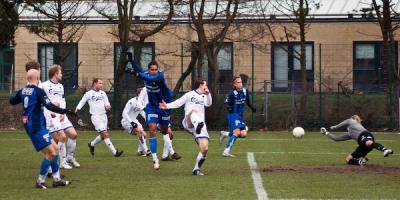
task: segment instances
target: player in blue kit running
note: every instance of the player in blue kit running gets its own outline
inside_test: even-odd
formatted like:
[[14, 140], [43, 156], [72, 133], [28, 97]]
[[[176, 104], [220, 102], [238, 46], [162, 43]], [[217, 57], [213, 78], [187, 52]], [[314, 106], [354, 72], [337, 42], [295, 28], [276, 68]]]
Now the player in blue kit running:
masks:
[[229, 135], [230, 138], [227, 144], [225, 149], [222, 154], [225, 157], [235, 157], [230, 152], [233, 145], [237, 138], [246, 138], [247, 134], [246, 126], [243, 119], [243, 115], [245, 107], [245, 102], [254, 113], [256, 110], [250, 103], [250, 99], [249, 94], [247, 89], [243, 87], [242, 79], [238, 76], [233, 77], [233, 78], [233, 90], [225, 100], [225, 104], [228, 111], [228, 115]]
[[45, 158], [42, 160], [39, 177], [36, 183], [36, 188], [44, 189], [48, 188], [44, 181], [49, 167], [51, 166], [53, 173], [53, 187], [66, 186], [70, 184], [70, 181], [62, 180], [60, 177], [58, 161], [58, 150], [57, 146], [49, 134], [49, 132], [46, 128], [46, 124], [43, 107], [44, 106], [51, 111], [62, 114], [75, 114], [68, 110], [60, 108], [51, 103], [43, 90], [37, 87], [39, 83], [39, 70], [30, 69], [27, 73], [28, 84], [19, 90], [16, 95], [10, 98], [10, 104], [14, 105], [22, 103], [23, 112], [21, 118], [25, 129], [36, 151], [40, 151], [44, 154]]
[[[157, 124], [160, 124], [161, 133], [164, 135], [168, 135], [168, 126], [170, 123], [170, 110], [163, 110], [159, 108], [159, 103], [165, 102], [166, 103], [170, 103], [172, 100], [172, 92], [168, 87], [165, 80], [163, 72], [159, 71], [159, 67], [157, 62], [153, 61], [148, 64], [148, 71], [144, 72], [134, 60], [133, 62], [133, 57], [132, 53], [128, 52], [128, 59], [131, 64], [133, 68], [132, 71], [129, 72], [140, 78], [144, 80], [148, 98], [148, 102], [144, 109], [146, 114], [146, 122], [149, 128], [149, 139], [148, 139], [151, 152], [152, 152], [153, 164], [154, 169], [158, 170], [160, 166], [159, 165], [159, 161], [157, 155], [157, 140], [156, 136], [157, 130]], [[171, 146], [171, 141], [169, 137], [164, 137], [165, 146]], [[176, 160], [180, 158], [179, 154], [175, 152], [171, 157]]]

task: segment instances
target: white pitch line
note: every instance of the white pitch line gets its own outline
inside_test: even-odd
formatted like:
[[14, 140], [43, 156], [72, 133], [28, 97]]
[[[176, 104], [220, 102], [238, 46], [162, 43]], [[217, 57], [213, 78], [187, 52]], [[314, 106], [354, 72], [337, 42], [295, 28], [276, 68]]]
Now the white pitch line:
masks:
[[257, 194], [258, 200], [268, 200], [267, 192], [266, 191], [263, 186], [263, 182], [260, 174], [257, 167], [257, 163], [255, 161], [253, 152], [247, 152], [248, 164], [249, 162], [250, 169], [252, 176], [253, 181], [255, 189]]
[[[313, 155], [346, 155], [350, 153], [346, 152], [348, 153], [344, 152], [340, 153], [341, 152], [336, 153], [328, 152], [287, 152], [283, 151], [279, 152], [266, 152], [262, 151], [260, 152], [253, 152], [251, 153], [262, 154], [296, 154]], [[374, 152], [376, 153], [370, 153], [367, 155], [382, 155], [382, 153], [378, 152]], [[244, 154], [248, 152], [246, 152], [237, 152], [237, 154]], [[394, 156], [400, 156], [400, 154], [392, 154], [391, 157]]]

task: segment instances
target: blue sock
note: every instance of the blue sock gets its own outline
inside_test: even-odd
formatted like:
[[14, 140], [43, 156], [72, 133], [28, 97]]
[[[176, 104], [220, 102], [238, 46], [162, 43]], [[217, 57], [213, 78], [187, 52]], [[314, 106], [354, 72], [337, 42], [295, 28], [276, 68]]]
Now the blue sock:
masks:
[[226, 148], [227, 148], [231, 149], [237, 138], [233, 133], [230, 137], [230, 138], [226, 146]]
[[59, 157], [58, 155], [54, 157], [50, 164], [51, 164], [52, 171], [54, 174], [58, 172], [59, 170], [59, 165], [58, 163]]
[[151, 138], [149, 138], [148, 142], [149, 140], [149, 143], [150, 149], [152, 153], [157, 153], [157, 138], [155, 137]]
[[44, 158], [42, 161], [40, 171], [40, 175], [45, 176], [47, 173], [49, 166], [50, 168], [51, 163], [48, 159]]

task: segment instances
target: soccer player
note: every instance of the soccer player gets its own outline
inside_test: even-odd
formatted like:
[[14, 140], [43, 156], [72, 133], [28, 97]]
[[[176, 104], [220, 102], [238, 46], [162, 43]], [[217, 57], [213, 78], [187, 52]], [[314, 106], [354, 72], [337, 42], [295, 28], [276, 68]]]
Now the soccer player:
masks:
[[66, 113], [71, 114], [75, 114], [65, 109], [59, 108], [53, 104], [51, 102], [46, 96], [44, 91], [37, 87], [39, 83], [39, 71], [30, 68], [27, 73], [28, 84], [18, 91], [16, 95], [10, 98], [10, 104], [14, 105], [22, 103], [22, 110], [23, 112], [21, 118], [25, 129], [36, 151], [40, 151], [44, 154], [44, 158], [42, 161], [40, 169], [40, 173], [36, 182], [36, 188], [43, 189], [47, 189], [48, 187], [45, 182], [45, 180], [48, 168], [51, 167], [53, 171], [53, 187], [66, 186], [70, 184], [70, 181], [62, 180], [60, 177], [58, 161], [58, 153], [57, 146], [50, 136], [46, 127], [46, 122], [44, 117], [43, 106], [54, 112], [62, 114]]
[[[168, 125], [168, 131], [167, 129], [168, 134], [163, 135], [164, 146], [163, 151], [161, 158], [162, 161], [166, 161], [170, 160], [170, 157], [173, 160], [178, 160], [182, 157], [177, 153], [176, 153], [173, 147], [173, 132], [171, 126], [171, 124]], [[145, 88], [143, 88], [138, 98], [140, 103], [141, 101], [145, 107], [148, 103], [148, 100], [147, 89]], [[158, 123], [157, 124], [157, 129], [161, 128], [160, 127]]]
[[197, 80], [195, 83], [195, 89], [191, 91], [186, 93], [180, 98], [172, 102], [167, 104], [163, 102], [158, 105], [162, 109], [173, 109], [178, 108], [185, 104], [184, 111], [185, 109], [185, 116], [182, 122], [184, 129], [192, 133], [199, 147], [200, 151], [196, 159], [195, 165], [192, 171], [193, 175], [199, 176], [204, 175], [200, 170], [201, 165], [204, 163], [208, 150], [209, 134], [208, 134], [205, 122], [205, 107], [210, 107], [212, 104], [212, 98], [207, 86], [207, 82], [203, 80]]
[[249, 94], [247, 89], [243, 87], [242, 79], [238, 76], [234, 76], [232, 81], [233, 83], [233, 90], [225, 100], [225, 104], [228, 111], [228, 115], [229, 135], [230, 138], [222, 154], [225, 157], [236, 157], [230, 153], [231, 149], [237, 138], [246, 138], [247, 134], [246, 126], [243, 119], [243, 115], [245, 107], [245, 102], [254, 113], [257, 110], [251, 105], [250, 100]]
[[[130, 72], [144, 80], [146, 89], [147, 91], [148, 103], [145, 108], [146, 118], [146, 122], [149, 127], [150, 136], [149, 141], [150, 149], [152, 153], [153, 163], [154, 169], [158, 170], [160, 166], [159, 161], [157, 155], [157, 140], [156, 136], [157, 130], [157, 124], [160, 124], [161, 133], [164, 135], [168, 135], [168, 126], [170, 123], [170, 110], [165, 110], [159, 109], [158, 104], [164, 101], [168, 103], [172, 101], [172, 92], [168, 87], [165, 80], [163, 72], [159, 71], [159, 67], [157, 62], [153, 61], [148, 64], [148, 71], [144, 73], [137, 63], [133, 61], [133, 57], [132, 53], [128, 52], [128, 58], [134, 70]], [[166, 145], [170, 147], [171, 141], [169, 137], [164, 137]]]
[[135, 135], [133, 134], [137, 135], [139, 145], [138, 146], [137, 156], [150, 156], [151, 153], [146, 144], [146, 134], [141, 124], [137, 119], [137, 118], [139, 114], [145, 118], [145, 114], [143, 110], [144, 108], [144, 103], [140, 102], [139, 103], [138, 96], [140, 95], [142, 88], [138, 88], [136, 92], [136, 97], [132, 98], [127, 102], [123, 111], [122, 116], [121, 124], [124, 129], [130, 134]]
[[115, 148], [109, 137], [107, 129], [108, 119], [106, 114], [106, 110], [112, 109], [107, 96], [103, 90], [102, 92], [103, 85], [103, 81], [98, 78], [94, 78], [92, 83], [93, 89], [85, 93], [80, 101], [77, 106], [75, 112], [76, 114], [88, 101], [89, 107], [89, 111], [91, 115], [91, 120], [96, 130], [99, 134], [95, 139], [88, 144], [89, 149], [92, 156], [94, 156], [94, 149], [95, 145], [99, 143], [103, 140], [108, 148], [116, 158], [123, 154], [122, 150], [115, 149]]
[[376, 149], [382, 152], [384, 157], [386, 157], [393, 153], [393, 150], [385, 147], [381, 144], [375, 141], [374, 136], [366, 129], [361, 125], [361, 118], [357, 115], [353, 115], [352, 117], [343, 121], [337, 125], [330, 127], [330, 130], [347, 129], [348, 132], [342, 135], [338, 136], [330, 133], [323, 127], [321, 129], [321, 133], [327, 136], [331, 139], [335, 141], [344, 141], [352, 139], [358, 143], [358, 147], [350, 154], [346, 158], [346, 163], [350, 165], [357, 165], [364, 166], [368, 160], [366, 157], [369, 152], [375, 148]]
[[[74, 156], [76, 145], [77, 133], [72, 124], [69, 120], [67, 116], [58, 114], [45, 110], [45, 115], [48, 127], [50, 134], [54, 135], [53, 137], [57, 139], [59, 148], [60, 158], [60, 169], [72, 169], [72, 167], [80, 168], [80, 164], [76, 160]], [[62, 79], [62, 69], [60, 65], [55, 64], [50, 68], [48, 72], [49, 80], [42, 83], [42, 87], [46, 94], [49, 99], [54, 103], [59, 103], [61, 108], [66, 108], [66, 102], [64, 92], [64, 87], [60, 82]]]

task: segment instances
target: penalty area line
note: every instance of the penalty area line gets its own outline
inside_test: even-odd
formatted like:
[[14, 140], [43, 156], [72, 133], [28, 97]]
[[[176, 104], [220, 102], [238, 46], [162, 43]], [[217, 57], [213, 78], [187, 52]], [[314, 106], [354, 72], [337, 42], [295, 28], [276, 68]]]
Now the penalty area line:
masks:
[[264, 189], [263, 182], [261, 176], [257, 167], [257, 164], [254, 158], [254, 153], [252, 152], [247, 152], [247, 158], [251, 173], [254, 185], [258, 200], [268, 200], [268, 198], [266, 190]]

